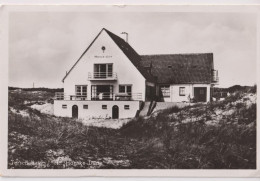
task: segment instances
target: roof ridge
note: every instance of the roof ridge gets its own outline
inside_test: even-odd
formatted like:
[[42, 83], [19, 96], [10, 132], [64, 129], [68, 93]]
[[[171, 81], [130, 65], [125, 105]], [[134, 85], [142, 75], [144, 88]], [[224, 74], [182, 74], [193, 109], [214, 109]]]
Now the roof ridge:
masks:
[[147, 55], [149, 54], [141, 55], [139, 56], [160, 56], [175, 55], [198, 55], [209, 54], [213, 54], [213, 52], [208, 52], [210, 53], [184, 53], [170, 54], [151, 54]]
[[117, 37], [118, 38], [119, 38], [124, 41], [126, 41], [124, 39], [110, 31], [105, 28], [101, 29], [106, 31], [106, 32], [111, 34]]

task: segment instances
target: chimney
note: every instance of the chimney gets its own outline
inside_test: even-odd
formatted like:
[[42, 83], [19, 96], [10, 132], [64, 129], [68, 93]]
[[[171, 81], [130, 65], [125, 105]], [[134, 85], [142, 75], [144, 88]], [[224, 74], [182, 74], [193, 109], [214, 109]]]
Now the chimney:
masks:
[[120, 34], [125, 34], [126, 35], [126, 39], [125, 40], [127, 44], [128, 42], [128, 33], [127, 32], [123, 32]]

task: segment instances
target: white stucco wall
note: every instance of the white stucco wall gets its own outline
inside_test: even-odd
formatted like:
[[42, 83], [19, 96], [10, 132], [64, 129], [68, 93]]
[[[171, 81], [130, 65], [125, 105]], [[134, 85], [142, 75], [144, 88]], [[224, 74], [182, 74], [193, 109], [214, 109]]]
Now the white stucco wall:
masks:
[[[189, 101], [188, 96], [194, 97], [194, 87], [206, 87], [207, 89], [207, 102], [211, 101], [210, 100], [210, 84], [180, 84], [176, 85], [171, 85], [170, 88], [170, 97], [165, 98], [164, 101], [167, 102], [181, 102], [185, 101], [187, 102]], [[185, 87], [185, 96], [180, 96], [179, 93], [179, 88], [181, 87]]]
[[[119, 88], [119, 84], [132, 84], [132, 93], [142, 93], [142, 100], [145, 101], [145, 79], [142, 75], [132, 63], [125, 55], [122, 51], [114, 42], [107, 33], [103, 30], [99, 36], [89, 49], [77, 64], [72, 70], [67, 77], [64, 82], [64, 93], [67, 95], [75, 95], [75, 85], [88, 85], [87, 90], [88, 100], [91, 100], [91, 85], [100, 85], [98, 84], [107, 85], [113, 85], [113, 92], [118, 94]], [[113, 63], [113, 72], [117, 72], [117, 80], [102, 80], [104, 81], [98, 80], [92, 81], [88, 80], [88, 72], [94, 72], [94, 64], [98, 64], [100, 63]], [[106, 48], [104, 54], [101, 48], [103, 45]]]
[[[71, 101], [59, 100], [55, 100], [54, 103], [54, 114], [55, 116], [68, 117], [72, 117], [72, 106], [77, 104], [78, 108], [78, 118], [86, 119], [95, 118], [111, 118], [112, 116], [112, 107], [116, 104], [119, 108], [119, 118], [130, 118], [135, 117], [137, 110], [139, 110], [140, 106], [140, 102], [138, 101]], [[124, 105], [129, 105], [129, 110], [124, 109]], [[88, 109], [83, 109], [83, 105], [88, 105]], [[102, 105], [107, 105], [107, 109], [102, 109]], [[67, 105], [67, 108], [62, 108], [62, 105]]]

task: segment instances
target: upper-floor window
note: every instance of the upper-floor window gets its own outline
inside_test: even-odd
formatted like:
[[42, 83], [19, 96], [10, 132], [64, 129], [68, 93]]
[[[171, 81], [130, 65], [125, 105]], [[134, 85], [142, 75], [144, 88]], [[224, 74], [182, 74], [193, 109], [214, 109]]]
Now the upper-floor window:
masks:
[[132, 94], [132, 85], [119, 85], [119, 93], [126, 93], [130, 95]]
[[85, 97], [87, 96], [87, 85], [76, 85], [76, 96], [80, 96]]
[[94, 64], [94, 78], [103, 78], [112, 77], [113, 73], [113, 64]]
[[185, 87], [179, 87], [179, 95], [181, 96], [185, 96]]

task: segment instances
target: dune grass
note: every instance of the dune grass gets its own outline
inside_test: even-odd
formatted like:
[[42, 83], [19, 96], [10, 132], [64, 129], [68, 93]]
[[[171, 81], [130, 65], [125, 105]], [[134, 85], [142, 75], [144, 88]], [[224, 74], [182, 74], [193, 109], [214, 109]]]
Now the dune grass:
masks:
[[[38, 166], [24, 165], [17, 165], [11, 164], [15, 161], [25, 162], [23, 161], [48, 162], [47, 168], [93, 168], [90, 164], [69, 166], [58, 165], [52, 160], [63, 159], [64, 163], [66, 160], [89, 163], [91, 161], [100, 163], [102, 165], [94, 168], [102, 168], [110, 169], [117, 168], [121, 169], [126, 168], [161, 169], [165, 168], [170, 169], [256, 169], [256, 103], [247, 108], [244, 104], [230, 104], [242, 98], [242, 93], [237, 93], [225, 101], [208, 104], [197, 105], [185, 108], [179, 108], [175, 107], [162, 111], [158, 115], [147, 118], [140, 117], [129, 122], [118, 130], [85, 126], [71, 118], [63, 118], [46, 115], [25, 106], [29, 114], [29, 117], [24, 117], [9, 111], [8, 129], [9, 133], [8, 140], [8, 156], [9, 168], [43, 168]], [[235, 108], [236, 111], [229, 115], [223, 117], [219, 123], [214, 125], [207, 124], [207, 121], [216, 119], [213, 114], [215, 110], [224, 110]], [[183, 119], [189, 117], [199, 117], [199, 120], [183, 123]], [[24, 101], [25, 97], [22, 97], [20, 103]], [[172, 113], [178, 116], [171, 117]], [[21, 105], [18, 109], [24, 109]], [[11, 100], [16, 98], [12, 96]], [[110, 161], [106, 161], [109, 157]]]

